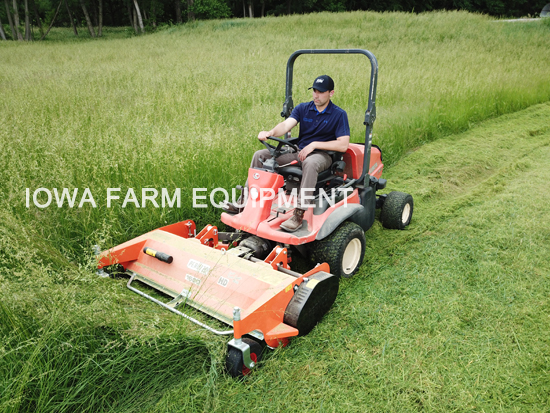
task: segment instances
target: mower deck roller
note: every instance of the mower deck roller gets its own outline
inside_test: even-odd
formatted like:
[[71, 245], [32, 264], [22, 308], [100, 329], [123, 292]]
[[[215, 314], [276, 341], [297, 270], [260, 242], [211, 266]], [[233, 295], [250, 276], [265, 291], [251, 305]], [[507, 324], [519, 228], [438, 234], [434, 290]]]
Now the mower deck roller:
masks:
[[[98, 269], [116, 264], [122, 265], [130, 277], [128, 288], [216, 334], [233, 334], [234, 338], [228, 345], [241, 353], [245, 368], [253, 368], [254, 362], [249, 355], [250, 345], [240, 339], [246, 334], [271, 347], [285, 345], [290, 337], [307, 334], [331, 307], [338, 293], [338, 277], [331, 275], [327, 264], [322, 264], [305, 274], [298, 274], [288, 268], [286, 248], [276, 247], [264, 261], [251, 256], [250, 251], [241, 247], [229, 249], [219, 241], [216, 227], [208, 226], [195, 236], [195, 224], [191, 221], [185, 221], [155, 230], [120, 245], [99, 255]], [[232, 331], [218, 331], [176, 309], [186, 304], [233, 327]], [[135, 288], [132, 283], [137, 280], [172, 298], [169, 302], [165, 303]]]

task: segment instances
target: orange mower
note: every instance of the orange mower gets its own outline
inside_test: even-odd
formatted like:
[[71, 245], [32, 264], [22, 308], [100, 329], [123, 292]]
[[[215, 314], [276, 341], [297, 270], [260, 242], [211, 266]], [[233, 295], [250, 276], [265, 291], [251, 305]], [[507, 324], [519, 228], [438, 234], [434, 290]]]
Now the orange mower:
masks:
[[[264, 143], [273, 157], [265, 161], [262, 168], [250, 168], [248, 175], [248, 201], [240, 213], [221, 213], [221, 221], [234, 232], [219, 232], [216, 226], [208, 225], [197, 233], [195, 223], [189, 220], [162, 227], [98, 254], [98, 271], [103, 274], [105, 268], [122, 267], [129, 277], [127, 288], [217, 335], [234, 335], [228, 343], [226, 370], [232, 377], [247, 375], [257, 364], [265, 347], [286, 346], [291, 337], [307, 334], [330, 309], [337, 296], [340, 277], [351, 277], [361, 266], [365, 251], [365, 233], [374, 223], [376, 209], [381, 209], [380, 218], [385, 229], [404, 229], [410, 222], [413, 211], [413, 196], [401, 192], [375, 193], [386, 187], [386, 180], [381, 178], [383, 167], [381, 150], [372, 144], [372, 127], [376, 117], [375, 102], [378, 66], [375, 56], [370, 51], [359, 49], [331, 50], [298, 50], [289, 57], [286, 74], [286, 97], [281, 115], [287, 119], [293, 109], [292, 92], [293, 66], [297, 57], [303, 54], [363, 54], [369, 59], [371, 67], [368, 106], [365, 115], [365, 143], [351, 143], [345, 153], [329, 152], [333, 160], [331, 168], [319, 174], [314, 197], [315, 206], [305, 211], [303, 228], [291, 233], [282, 230], [279, 225], [293, 214], [292, 201], [302, 173], [301, 169], [292, 165], [278, 165], [275, 159], [282, 154], [297, 150], [297, 138], [269, 138], [277, 144]], [[180, 311], [186, 304], [232, 327], [232, 329], [220, 331]], [[312, 258], [317, 265], [304, 274], [291, 271], [289, 264], [293, 250]], [[138, 281], [170, 297], [170, 301], [155, 298], [132, 285]]]

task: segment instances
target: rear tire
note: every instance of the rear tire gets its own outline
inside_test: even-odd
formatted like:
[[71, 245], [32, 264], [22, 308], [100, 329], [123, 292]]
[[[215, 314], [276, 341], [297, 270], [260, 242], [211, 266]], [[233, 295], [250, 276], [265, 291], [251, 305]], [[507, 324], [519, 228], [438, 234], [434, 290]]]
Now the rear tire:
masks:
[[[241, 351], [233, 347], [229, 347], [226, 362], [226, 370], [229, 375], [234, 378], [242, 377], [250, 374], [251, 370], [244, 365], [243, 356]], [[261, 359], [263, 347], [256, 341], [249, 338], [242, 338], [242, 341], [250, 346], [250, 357], [256, 366]]]
[[363, 261], [365, 250], [365, 235], [363, 229], [357, 224], [352, 222], [346, 221], [339, 226], [333, 233], [324, 239], [319, 241], [315, 241], [312, 246], [312, 255], [315, 260], [320, 263], [325, 262], [329, 264], [331, 274], [341, 277], [349, 278], [355, 274], [361, 265]]
[[382, 207], [380, 218], [383, 226], [388, 229], [397, 229], [402, 230], [410, 224], [413, 212], [413, 199], [411, 195], [403, 192], [393, 191], [388, 194]]

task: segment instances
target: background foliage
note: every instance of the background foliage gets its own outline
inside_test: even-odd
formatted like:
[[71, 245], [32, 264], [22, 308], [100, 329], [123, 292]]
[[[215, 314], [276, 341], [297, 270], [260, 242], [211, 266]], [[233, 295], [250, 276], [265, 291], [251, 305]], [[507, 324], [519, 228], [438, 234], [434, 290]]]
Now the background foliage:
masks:
[[[86, 19], [82, 10], [86, 9], [94, 26], [99, 26], [99, 14], [103, 15], [102, 25], [112, 27], [129, 26], [135, 28], [135, 34], [141, 33], [136, 18], [136, 2], [143, 21], [144, 31], [153, 31], [165, 25], [171, 25], [196, 20], [243, 17], [258, 17], [308, 13], [325, 11], [336, 12], [361, 10], [380, 11], [399, 11], [420, 13], [438, 10], [461, 10], [492, 15], [499, 17], [509, 17], [538, 16], [547, 0], [528, 1], [524, 0], [489, 0], [485, 1], [467, 0], [433, 0], [429, 1], [403, 0], [308, 0], [301, 1], [291, 0], [136, 0], [47, 0], [27, 0], [29, 18], [34, 39], [40, 38], [42, 33], [50, 24], [55, 15], [54, 27], [71, 27], [71, 18], [76, 27], [82, 29], [86, 27]], [[3, 24], [5, 35], [8, 40], [13, 38], [8, 21], [7, 12], [14, 13], [14, 3], [19, 11], [21, 31], [23, 31], [25, 11], [25, 0], [5, 0], [5, 6], [0, 7], [0, 20]], [[89, 35], [81, 30], [79, 35]], [[103, 12], [99, 10], [100, 4]]]

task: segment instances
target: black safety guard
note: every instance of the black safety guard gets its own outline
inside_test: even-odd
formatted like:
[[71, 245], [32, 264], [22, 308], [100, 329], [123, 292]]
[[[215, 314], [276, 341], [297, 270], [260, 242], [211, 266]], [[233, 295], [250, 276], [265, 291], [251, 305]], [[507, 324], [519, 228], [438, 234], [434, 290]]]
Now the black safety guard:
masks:
[[321, 319], [324, 315], [331, 307], [335, 300], [338, 293], [339, 285], [339, 278], [334, 275], [321, 271], [309, 277], [307, 281], [303, 281], [298, 287], [293, 297], [290, 301], [285, 311], [284, 319], [284, 323], [289, 325], [298, 329], [300, 336], [306, 335]]

